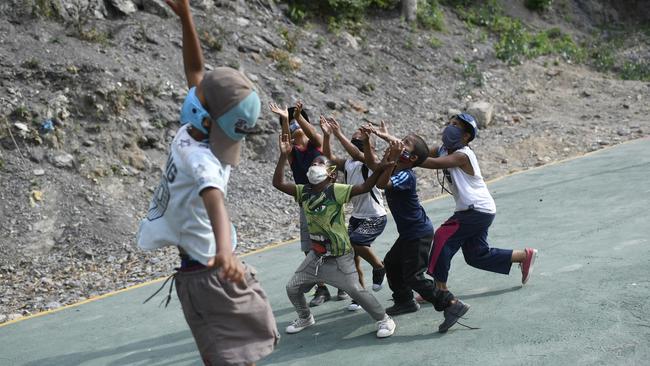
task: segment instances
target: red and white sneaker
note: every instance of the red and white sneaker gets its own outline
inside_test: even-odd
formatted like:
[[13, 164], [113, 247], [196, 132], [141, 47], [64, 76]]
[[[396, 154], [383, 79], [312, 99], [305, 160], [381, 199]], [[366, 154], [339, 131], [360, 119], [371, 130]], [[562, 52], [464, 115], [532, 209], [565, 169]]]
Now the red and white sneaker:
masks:
[[525, 248], [526, 258], [520, 265], [522, 274], [522, 285], [527, 283], [532, 273], [534, 264], [538, 251], [532, 248]]

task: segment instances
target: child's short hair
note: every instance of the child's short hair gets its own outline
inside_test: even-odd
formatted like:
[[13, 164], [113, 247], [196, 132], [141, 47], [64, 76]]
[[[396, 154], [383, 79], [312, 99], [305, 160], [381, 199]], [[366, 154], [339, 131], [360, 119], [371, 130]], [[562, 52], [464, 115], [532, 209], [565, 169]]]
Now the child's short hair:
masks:
[[412, 153], [418, 157], [414, 163], [414, 167], [418, 166], [424, 162], [427, 158], [429, 154], [429, 149], [427, 144], [423, 138], [416, 134], [412, 133], [411, 135], [414, 139], [414, 147]]

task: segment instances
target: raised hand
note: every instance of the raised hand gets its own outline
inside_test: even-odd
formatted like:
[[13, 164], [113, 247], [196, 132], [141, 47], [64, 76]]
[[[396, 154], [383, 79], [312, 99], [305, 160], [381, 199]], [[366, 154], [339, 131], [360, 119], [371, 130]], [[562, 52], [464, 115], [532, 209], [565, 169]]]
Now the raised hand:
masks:
[[331, 125], [330, 125], [328, 121], [325, 117], [321, 115], [319, 120], [321, 129], [323, 132], [323, 134], [328, 136], [331, 135], [332, 131]]
[[274, 103], [269, 103], [269, 107], [271, 111], [275, 114], [279, 115], [279, 116], [288, 120], [288, 110], [286, 106], [283, 108], [278, 105]]
[[404, 145], [402, 141], [390, 141], [390, 146], [389, 161], [397, 161], [402, 153], [404, 149]]
[[329, 117], [327, 120], [332, 130], [332, 133], [336, 134], [337, 133], [341, 131], [339, 122], [334, 119], [333, 117]]
[[381, 120], [380, 122], [380, 126], [378, 130], [378, 132], [385, 134], [388, 134], [388, 127], [384, 120]]
[[166, 4], [170, 7], [175, 14], [181, 18], [185, 17], [190, 15], [190, 7], [189, 0], [165, 0]]
[[279, 138], [279, 145], [280, 153], [285, 156], [290, 154], [293, 148], [291, 142], [290, 138], [288, 134], [282, 134]]
[[302, 109], [303, 109], [303, 105], [301, 101], [297, 101], [295, 105], [295, 107], [293, 115], [293, 119], [298, 120], [301, 115]]

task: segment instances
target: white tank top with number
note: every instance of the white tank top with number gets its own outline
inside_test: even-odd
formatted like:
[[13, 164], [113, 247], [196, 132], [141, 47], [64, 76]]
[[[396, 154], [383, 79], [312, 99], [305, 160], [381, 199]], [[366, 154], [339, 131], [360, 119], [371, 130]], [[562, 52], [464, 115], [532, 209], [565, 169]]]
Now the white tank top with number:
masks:
[[[453, 152], [467, 155], [473, 168], [474, 175], [469, 175], [459, 167], [444, 169], [449, 173], [445, 175], [445, 185], [449, 184], [450, 190], [455, 200], [456, 206], [456, 211], [464, 211], [469, 209], [492, 214], [496, 213], [496, 206], [492, 197], [482, 176], [476, 156], [472, 150], [467, 146]], [[441, 148], [439, 156], [444, 156], [449, 155], [445, 148]], [[448, 181], [451, 177], [451, 182]]]

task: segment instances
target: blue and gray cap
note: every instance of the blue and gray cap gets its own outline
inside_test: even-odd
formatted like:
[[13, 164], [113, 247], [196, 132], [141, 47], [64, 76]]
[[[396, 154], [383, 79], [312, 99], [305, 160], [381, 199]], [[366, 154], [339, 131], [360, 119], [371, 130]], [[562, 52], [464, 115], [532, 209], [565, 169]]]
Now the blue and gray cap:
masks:
[[467, 113], [462, 113], [460, 114], [455, 115], [451, 118], [456, 118], [461, 121], [466, 123], [465, 124], [469, 126], [470, 126], [471, 134], [469, 141], [471, 141], [476, 137], [478, 133], [478, 129], [476, 119], [471, 115]]

